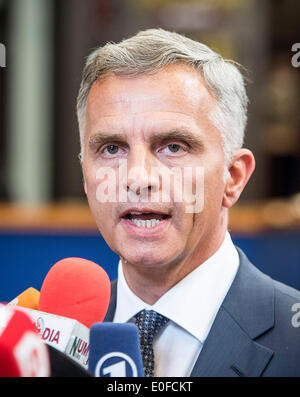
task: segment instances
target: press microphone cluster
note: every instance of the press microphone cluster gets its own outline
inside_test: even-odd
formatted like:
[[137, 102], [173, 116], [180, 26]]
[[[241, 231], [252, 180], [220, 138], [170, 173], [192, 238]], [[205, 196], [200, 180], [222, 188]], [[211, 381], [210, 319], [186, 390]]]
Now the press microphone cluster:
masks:
[[[34, 288], [30, 287], [8, 303], [8, 307], [18, 307], [29, 316], [34, 325], [36, 331], [40, 336], [43, 342], [47, 344], [50, 356], [51, 362], [55, 362], [55, 366], [59, 365], [61, 373], [61, 368], [63, 365], [65, 377], [70, 372], [76, 372], [78, 377], [80, 372], [72, 363], [77, 362], [87, 369], [87, 364], [89, 344], [89, 329], [75, 320], [40, 311], [38, 310], [39, 304], [40, 292]], [[57, 372], [57, 368], [52, 369], [52, 375]], [[72, 362], [68, 358], [72, 358]]]
[[102, 322], [108, 308], [110, 297], [110, 280], [103, 268], [91, 261], [79, 258], [66, 258], [53, 265], [43, 281], [40, 293], [33, 288], [29, 288], [8, 304], [16, 304], [23, 307], [26, 312], [32, 317], [43, 341], [54, 348], [65, 354], [87, 369], [88, 365], [89, 339], [90, 326], [95, 323]]
[[[42, 339], [49, 347], [51, 362], [59, 356], [59, 362], [66, 361], [71, 372], [70, 359], [94, 376], [143, 376], [143, 369], [137, 327], [131, 324], [102, 323], [108, 308], [110, 297], [110, 280], [103, 268], [93, 262], [79, 258], [66, 258], [56, 263], [49, 271], [42, 285], [40, 293], [31, 287], [12, 301], [10, 305], [15, 304], [31, 316]], [[78, 374], [78, 369], [74, 367], [74, 376], [85, 376]], [[52, 371], [56, 369], [52, 366]]]

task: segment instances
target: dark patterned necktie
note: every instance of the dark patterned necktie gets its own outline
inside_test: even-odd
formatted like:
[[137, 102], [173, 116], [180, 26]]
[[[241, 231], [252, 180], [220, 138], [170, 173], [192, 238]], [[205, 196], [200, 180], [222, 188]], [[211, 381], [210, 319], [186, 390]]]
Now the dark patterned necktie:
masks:
[[135, 316], [135, 323], [138, 327], [140, 340], [141, 350], [143, 360], [144, 372], [145, 377], [154, 377], [154, 361], [153, 342], [154, 338], [162, 327], [165, 326], [169, 319], [163, 316], [152, 310], [143, 310]]

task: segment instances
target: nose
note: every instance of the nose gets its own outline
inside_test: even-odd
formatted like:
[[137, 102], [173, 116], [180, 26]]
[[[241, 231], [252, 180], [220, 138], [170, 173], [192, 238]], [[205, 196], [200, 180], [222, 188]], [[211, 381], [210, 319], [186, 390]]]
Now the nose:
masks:
[[132, 147], [128, 156], [127, 157], [127, 179], [124, 186], [126, 188], [127, 192], [142, 197], [146, 198], [150, 192], [151, 193], [158, 192], [160, 187], [160, 182], [158, 172], [155, 172], [158, 170], [158, 166], [156, 163], [156, 159], [152, 152], [148, 148], [141, 144], [137, 144]]

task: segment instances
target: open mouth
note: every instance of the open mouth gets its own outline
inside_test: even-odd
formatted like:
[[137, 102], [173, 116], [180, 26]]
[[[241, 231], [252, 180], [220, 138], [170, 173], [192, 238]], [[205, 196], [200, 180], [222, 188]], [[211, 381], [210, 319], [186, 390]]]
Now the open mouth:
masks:
[[159, 213], [153, 212], [141, 212], [131, 211], [124, 215], [123, 218], [128, 220], [132, 223], [138, 227], [143, 228], [152, 228], [156, 226], [161, 222], [171, 217], [170, 215], [166, 214]]

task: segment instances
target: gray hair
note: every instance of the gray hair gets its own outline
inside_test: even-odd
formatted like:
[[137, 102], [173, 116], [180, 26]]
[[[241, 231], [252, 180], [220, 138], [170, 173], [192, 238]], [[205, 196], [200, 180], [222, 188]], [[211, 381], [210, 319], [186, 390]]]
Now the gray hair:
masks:
[[118, 43], [108, 43], [92, 52], [87, 59], [84, 70], [77, 100], [77, 115], [80, 129], [81, 157], [83, 153], [83, 139], [87, 98], [92, 86], [95, 81], [112, 73], [119, 76], [130, 76], [134, 77], [139, 75], [155, 73], [165, 66], [180, 62], [184, 62], [199, 71], [203, 76], [208, 89], [215, 96], [216, 104], [210, 115], [210, 119], [221, 133], [226, 164], [228, 164], [235, 150], [242, 147], [244, 139], [244, 133], [247, 121], [247, 110], [248, 100], [245, 88], [244, 78], [239, 70], [239, 65], [235, 62], [225, 59], [204, 44], [195, 41], [177, 33], [171, 32], [161, 29], [148, 29]]

